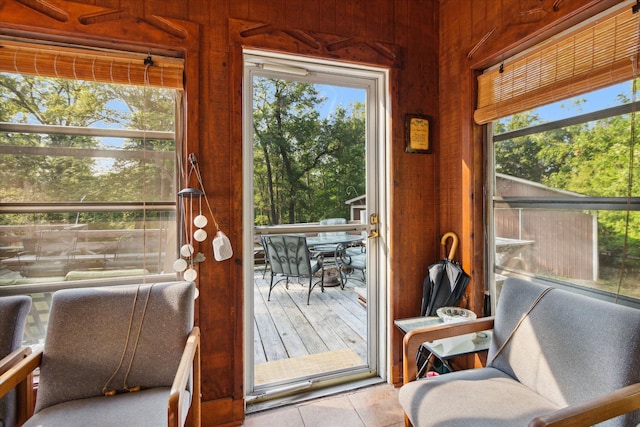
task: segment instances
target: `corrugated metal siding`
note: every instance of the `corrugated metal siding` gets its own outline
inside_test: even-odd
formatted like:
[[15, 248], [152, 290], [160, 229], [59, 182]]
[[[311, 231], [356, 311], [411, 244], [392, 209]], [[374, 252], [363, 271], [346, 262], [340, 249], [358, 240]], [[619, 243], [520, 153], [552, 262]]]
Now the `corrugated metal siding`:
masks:
[[[523, 268], [533, 273], [553, 277], [559, 277], [583, 280], [592, 280], [597, 272], [597, 259], [594, 259], [594, 245], [598, 245], [594, 238], [594, 221], [592, 215], [579, 211], [539, 209], [497, 209], [494, 216], [496, 237], [501, 237], [534, 242], [530, 245], [526, 246], [503, 261], [507, 265], [516, 268]], [[550, 190], [500, 178], [495, 181], [501, 196], [549, 196], [558, 193]]]

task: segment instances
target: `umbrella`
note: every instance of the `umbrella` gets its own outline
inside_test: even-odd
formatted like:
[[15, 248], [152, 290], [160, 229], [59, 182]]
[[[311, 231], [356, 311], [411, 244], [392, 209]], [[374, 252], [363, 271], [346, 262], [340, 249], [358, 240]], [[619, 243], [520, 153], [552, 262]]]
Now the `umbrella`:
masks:
[[423, 287], [423, 294], [421, 310], [421, 316], [434, 316], [438, 308], [446, 306], [453, 306], [457, 305], [463, 295], [471, 277], [464, 271], [459, 263], [452, 260], [458, 245], [458, 238], [456, 234], [452, 232], [448, 232], [442, 237], [441, 242], [446, 252], [446, 244], [448, 239], [452, 238], [452, 246], [447, 258], [439, 261], [428, 268], [428, 273], [424, 280]]

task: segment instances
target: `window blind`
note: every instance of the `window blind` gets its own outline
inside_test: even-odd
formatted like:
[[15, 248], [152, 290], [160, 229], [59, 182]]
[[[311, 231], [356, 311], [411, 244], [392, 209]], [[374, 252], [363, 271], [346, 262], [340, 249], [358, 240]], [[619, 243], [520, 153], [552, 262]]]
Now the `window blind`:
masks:
[[478, 77], [478, 100], [474, 118], [477, 124], [484, 124], [497, 119], [628, 80], [638, 75], [639, 33], [640, 13], [632, 13], [631, 6], [628, 1], [624, 7], [617, 7], [579, 26], [566, 31], [551, 39], [533, 47], [527, 51], [488, 70]]
[[148, 55], [101, 50], [93, 50], [32, 43], [10, 40], [0, 40], [0, 71], [14, 73], [110, 83], [160, 87], [171, 89], [183, 89], [183, 75], [184, 63], [182, 59], [151, 56], [152, 64], [145, 64]]

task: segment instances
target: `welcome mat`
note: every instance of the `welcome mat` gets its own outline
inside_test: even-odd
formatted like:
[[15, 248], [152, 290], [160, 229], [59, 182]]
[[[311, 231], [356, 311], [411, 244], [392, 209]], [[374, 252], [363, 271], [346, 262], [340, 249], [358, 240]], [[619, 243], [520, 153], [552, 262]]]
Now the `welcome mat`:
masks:
[[286, 380], [298, 377], [323, 373], [363, 365], [363, 362], [358, 355], [352, 350], [347, 348], [341, 350], [326, 352], [295, 358], [272, 361], [255, 365], [254, 373], [255, 377], [254, 381], [255, 385], [262, 385]]

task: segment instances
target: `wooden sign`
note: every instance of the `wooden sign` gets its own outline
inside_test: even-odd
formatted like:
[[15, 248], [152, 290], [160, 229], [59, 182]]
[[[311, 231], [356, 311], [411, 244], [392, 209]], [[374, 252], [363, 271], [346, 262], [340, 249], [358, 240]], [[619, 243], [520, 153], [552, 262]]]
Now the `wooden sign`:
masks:
[[430, 134], [430, 122], [428, 117], [423, 115], [407, 115], [405, 119], [405, 124], [406, 146], [405, 151], [409, 153], [431, 153]]

